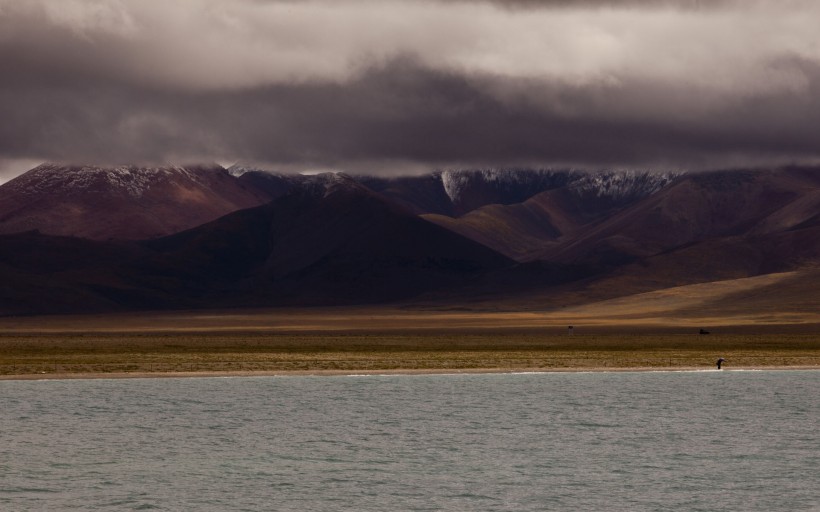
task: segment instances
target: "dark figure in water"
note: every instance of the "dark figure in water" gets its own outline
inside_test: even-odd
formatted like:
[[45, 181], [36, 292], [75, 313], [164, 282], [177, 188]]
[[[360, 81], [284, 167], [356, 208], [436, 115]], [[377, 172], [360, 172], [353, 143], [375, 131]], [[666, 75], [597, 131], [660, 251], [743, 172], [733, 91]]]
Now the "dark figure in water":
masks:
[[719, 358], [716, 363], [718, 371], [719, 369], [720, 371], [722, 364], [725, 360], [724, 358], [723, 358]]

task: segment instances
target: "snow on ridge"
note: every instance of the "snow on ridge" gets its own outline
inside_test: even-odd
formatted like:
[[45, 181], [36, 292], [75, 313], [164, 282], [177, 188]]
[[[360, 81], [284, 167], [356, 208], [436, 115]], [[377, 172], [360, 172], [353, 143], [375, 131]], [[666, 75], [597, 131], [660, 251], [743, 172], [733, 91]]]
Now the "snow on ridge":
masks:
[[684, 173], [679, 172], [627, 171], [603, 171], [586, 174], [573, 182], [569, 187], [577, 194], [591, 193], [598, 197], [606, 197], [617, 200], [622, 200], [640, 197], [647, 197], [662, 189], [672, 181]]
[[459, 171], [452, 171], [444, 170], [440, 174], [445, 192], [452, 202], [455, 203], [460, 197], [462, 191], [467, 181], [463, 173]]
[[302, 176], [298, 174], [278, 171], [266, 168], [259, 167], [237, 163], [236, 163], [225, 169], [232, 176], [237, 178], [248, 173], [261, 173], [286, 179], [290, 179], [296, 176]]
[[434, 173], [441, 179], [445, 192], [454, 204], [458, 203], [467, 189], [473, 184], [484, 183], [505, 191], [509, 191], [530, 185], [544, 190], [563, 186], [567, 186], [577, 194], [593, 194], [598, 197], [607, 197], [617, 200], [622, 200], [640, 197], [646, 197], [658, 191], [684, 173], [680, 172], [661, 172], [641, 170], [614, 170], [586, 171], [570, 169], [562, 170], [541, 169], [491, 168], [489, 169], [457, 170], [444, 170]]
[[28, 195], [33, 195], [58, 191], [72, 193], [114, 190], [138, 199], [154, 186], [171, 178], [175, 175], [181, 176], [190, 181], [201, 184], [203, 179], [202, 173], [194, 169], [178, 166], [154, 167], [122, 166], [110, 167], [88, 166], [66, 166], [55, 164], [43, 164], [7, 184], [16, 191]]
[[342, 172], [329, 172], [312, 175], [302, 177], [302, 183], [308, 188], [316, 192], [320, 193], [323, 197], [327, 197], [335, 193], [349, 189], [362, 187], [352, 177]]
[[249, 172], [268, 172], [261, 169], [245, 166], [238, 163], [232, 165], [226, 169], [229, 174], [237, 178]]
[[[124, 190], [128, 195], [139, 198], [155, 183], [160, 175], [166, 175], [171, 174], [172, 170], [153, 168], [135, 168], [125, 166], [103, 171], [103, 175], [108, 184], [117, 189]], [[173, 170], [179, 172], [178, 168]]]

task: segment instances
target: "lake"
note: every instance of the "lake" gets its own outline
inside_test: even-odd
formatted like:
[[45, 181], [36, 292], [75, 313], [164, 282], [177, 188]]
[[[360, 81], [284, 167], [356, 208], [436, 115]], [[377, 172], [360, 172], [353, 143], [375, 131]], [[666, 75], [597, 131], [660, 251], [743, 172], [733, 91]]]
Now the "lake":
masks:
[[117, 510], [492, 511], [580, 510], [769, 511], [820, 510], [820, 371], [706, 371], [700, 372], [567, 373], [149, 379], [1, 381], [2, 411], [0, 422], [0, 510]]

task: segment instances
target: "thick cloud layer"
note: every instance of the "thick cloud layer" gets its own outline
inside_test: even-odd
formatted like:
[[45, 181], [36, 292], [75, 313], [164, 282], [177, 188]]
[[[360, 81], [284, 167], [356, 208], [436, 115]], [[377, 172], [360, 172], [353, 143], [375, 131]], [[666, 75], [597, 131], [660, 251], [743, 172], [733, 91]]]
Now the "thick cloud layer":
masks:
[[249, 161], [297, 169], [332, 168], [379, 171], [477, 165], [542, 165], [708, 167], [816, 160], [820, 151], [820, 35], [816, 28], [820, 5], [813, 1], [587, 0], [408, 1], [386, 0], [280, 1], [270, 0], [92, 0], [30, 1], [0, 0], [0, 163], [42, 159], [94, 163], [132, 162]]

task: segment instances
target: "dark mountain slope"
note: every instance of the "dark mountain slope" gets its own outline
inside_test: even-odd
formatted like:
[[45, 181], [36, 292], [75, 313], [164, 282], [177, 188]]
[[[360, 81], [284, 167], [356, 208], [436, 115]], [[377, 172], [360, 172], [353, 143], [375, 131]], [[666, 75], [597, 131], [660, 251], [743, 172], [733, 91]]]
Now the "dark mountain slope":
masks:
[[408, 297], [424, 292], [476, 283], [488, 272], [512, 265], [510, 260], [472, 241], [427, 222], [342, 175], [327, 175], [266, 205], [236, 212], [194, 229], [164, 238], [134, 243], [105, 242], [30, 233], [0, 236], [0, 275], [7, 284], [0, 295], [0, 312], [7, 314], [283, 304], [330, 304], [371, 303]]
[[806, 169], [784, 169], [773, 171], [731, 171], [688, 175], [673, 185], [626, 209], [605, 221], [583, 229], [543, 252], [538, 258], [551, 261], [570, 262], [584, 261], [615, 265], [655, 255], [688, 245], [719, 238], [761, 235], [787, 230], [812, 221], [817, 214], [820, 174]]
[[[772, 171], [734, 171], [668, 177], [641, 177], [634, 173], [596, 174], [541, 193], [519, 204], [486, 206], [457, 219], [447, 218], [452, 231], [422, 219], [403, 205], [343, 174], [305, 177], [271, 176], [269, 195], [282, 194], [272, 202], [233, 213], [174, 235], [137, 242], [93, 241], [28, 232], [0, 237], [0, 314], [283, 305], [332, 305], [407, 300], [442, 308], [458, 304], [516, 304], [526, 308], [559, 306], [688, 284], [820, 266], [820, 174], [817, 169], [789, 168]], [[479, 242], [496, 247], [526, 263], [517, 264]]]
[[447, 194], [441, 178], [441, 172], [418, 176], [406, 176], [390, 178], [385, 178], [370, 176], [353, 176], [356, 181], [416, 214], [437, 213], [448, 215], [453, 215], [454, 208], [451, 199]]
[[820, 226], [754, 236], [716, 238], [685, 246], [674, 250], [638, 260], [601, 275], [594, 284], [594, 288], [608, 297], [622, 296], [676, 286], [715, 281], [737, 279], [779, 272], [820, 267]]
[[502, 169], [479, 169], [477, 170], [446, 170], [423, 176], [386, 178], [367, 176], [358, 176], [354, 178], [360, 183], [418, 214], [437, 214], [457, 217], [486, 205], [519, 203], [543, 191], [562, 187], [583, 176], [583, 173], [564, 170]]
[[457, 218], [440, 215], [424, 215], [426, 219], [479, 242], [519, 261], [537, 260], [547, 249], [557, 246], [560, 238], [571, 236], [585, 226], [591, 225], [606, 219], [613, 214], [654, 194], [675, 180], [678, 175], [626, 172], [608, 172], [592, 174], [578, 173], [567, 186], [542, 192], [519, 204], [485, 206]]
[[269, 201], [276, 199], [284, 195], [293, 189], [311, 181], [314, 177], [297, 174], [289, 174], [259, 170], [252, 167], [247, 167], [236, 164], [230, 167], [226, 170], [230, 175], [236, 177], [241, 184], [245, 187], [254, 190], [262, 195]]
[[545, 170], [510, 169], [489, 169], [485, 170], [454, 170], [442, 171], [441, 177], [445, 191], [451, 199], [455, 216], [459, 216], [486, 205], [495, 204], [513, 204], [522, 202], [538, 193], [562, 187], [580, 178], [582, 174], [564, 170], [559, 171]]
[[134, 266], [152, 255], [137, 244], [126, 242], [106, 242], [45, 235], [35, 232], [0, 236], [0, 315], [11, 315], [54, 312], [64, 313], [71, 312], [108, 311], [130, 309], [160, 309], [178, 303], [180, 299], [161, 290], [150, 290], [132, 280]]
[[208, 275], [210, 279], [223, 282], [235, 281], [245, 297], [236, 300], [249, 301], [248, 294], [265, 301], [294, 300], [300, 302], [324, 303], [377, 301], [409, 296], [429, 289], [458, 284], [490, 270], [511, 265], [511, 261], [485, 247], [423, 220], [343, 175], [324, 175], [323, 179], [294, 191], [268, 205], [230, 215], [199, 228], [148, 243], [148, 247], [161, 253], [163, 258], [196, 275]]

